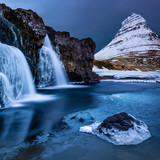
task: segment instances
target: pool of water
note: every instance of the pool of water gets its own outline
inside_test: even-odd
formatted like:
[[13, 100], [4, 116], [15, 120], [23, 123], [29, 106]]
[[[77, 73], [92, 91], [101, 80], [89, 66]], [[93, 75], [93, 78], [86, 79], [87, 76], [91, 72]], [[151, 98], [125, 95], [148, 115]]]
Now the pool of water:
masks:
[[[41, 96], [28, 98], [28, 100], [17, 102], [12, 106], [8, 108], [0, 110], [0, 159], [15, 160], [71, 160], [105, 160], [103, 159], [112, 160], [160, 160], [160, 90], [160, 84], [134, 83], [102, 82], [98, 84], [85, 87], [66, 87], [65, 89], [53, 88], [42, 89], [38, 91]], [[93, 135], [79, 132], [79, 127], [86, 125], [91, 124], [97, 121], [101, 121], [107, 117], [120, 112], [126, 112], [145, 122], [148, 126], [152, 136], [150, 139], [138, 145], [122, 146], [116, 146]], [[80, 118], [78, 119], [70, 118], [75, 116]]]

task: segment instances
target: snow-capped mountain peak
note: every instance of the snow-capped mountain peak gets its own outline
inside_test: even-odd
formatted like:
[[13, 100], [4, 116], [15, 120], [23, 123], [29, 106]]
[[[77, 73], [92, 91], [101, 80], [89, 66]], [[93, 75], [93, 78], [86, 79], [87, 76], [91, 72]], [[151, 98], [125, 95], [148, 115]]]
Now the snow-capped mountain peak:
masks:
[[132, 13], [128, 18], [123, 21], [121, 27], [119, 31], [116, 35], [114, 39], [104, 48], [101, 50], [96, 54], [95, 55], [95, 59], [98, 60], [104, 60], [119, 56], [128, 54], [129, 53], [146, 53], [149, 51], [156, 50], [160, 50], [160, 40], [157, 34], [152, 31], [149, 27], [146, 21], [141, 15], [134, 13]]
[[145, 19], [139, 14], [135, 13], [132, 13], [129, 17], [122, 22], [122, 27], [126, 26], [124, 27], [130, 26], [128, 27], [133, 26], [134, 26], [138, 24], [139, 23], [143, 24], [141, 23], [146, 24], [147, 23]]

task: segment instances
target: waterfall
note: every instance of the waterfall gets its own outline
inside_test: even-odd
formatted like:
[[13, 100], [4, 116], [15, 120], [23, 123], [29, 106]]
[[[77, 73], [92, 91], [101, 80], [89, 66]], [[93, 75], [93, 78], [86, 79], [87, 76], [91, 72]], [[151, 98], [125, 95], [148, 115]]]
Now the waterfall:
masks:
[[13, 93], [13, 97], [14, 99], [18, 99], [22, 96], [26, 94], [35, 94], [35, 86], [34, 86], [32, 77], [30, 69], [24, 55], [23, 54], [18, 48], [1, 43], [0, 44], [0, 67], [1, 77], [6, 81], [7, 78], [12, 87]]
[[11, 85], [8, 79], [4, 74], [0, 72], [0, 101], [1, 107], [3, 107], [7, 106], [12, 102], [13, 98], [13, 90]]
[[55, 52], [53, 48], [50, 40], [48, 36], [48, 34], [45, 38], [44, 44], [40, 51], [40, 55], [39, 70], [39, 78], [40, 82], [39, 86], [43, 87], [47, 85], [51, 85], [56, 84], [57, 86], [62, 85], [66, 85], [67, 83], [67, 78], [65, 70], [63, 64], [60, 60], [59, 55]]

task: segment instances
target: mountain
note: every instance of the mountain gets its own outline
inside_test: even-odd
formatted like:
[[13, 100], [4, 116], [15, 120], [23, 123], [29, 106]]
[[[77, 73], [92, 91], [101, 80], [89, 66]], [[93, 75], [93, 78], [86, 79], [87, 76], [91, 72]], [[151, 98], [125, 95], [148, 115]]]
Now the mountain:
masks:
[[105, 47], [97, 53], [95, 55], [95, 65], [99, 67], [105, 66], [105, 67], [109, 69], [128, 70], [133, 70], [137, 69], [146, 70], [144, 71], [158, 69], [160, 68], [160, 39], [158, 35], [151, 30], [146, 21], [141, 15], [134, 13], [122, 22], [122, 25], [119, 31], [116, 35], [114, 39]]

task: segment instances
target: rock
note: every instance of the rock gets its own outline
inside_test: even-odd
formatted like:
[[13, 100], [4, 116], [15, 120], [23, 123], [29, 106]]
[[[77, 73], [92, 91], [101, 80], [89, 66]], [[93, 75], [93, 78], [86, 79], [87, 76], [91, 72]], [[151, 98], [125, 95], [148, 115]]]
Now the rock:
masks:
[[15, 46], [20, 47], [20, 41], [18, 41], [16, 36], [14, 35], [18, 34], [18, 31], [15, 25], [14, 25], [1, 16], [0, 17], [0, 39], [1, 43], [5, 43], [6, 44]]
[[133, 127], [134, 126], [132, 122], [136, 123], [138, 126], [140, 123], [140, 122], [136, 120], [131, 116], [126, 113], [123, 112], [123, 113], [116, 114], [113, 116], [107, 118], [99, 125], [98, 129], [100, 133], [104, 132], [101, 130], [105, 128], [106, 130], [109, 129], [115, 128], [121, 131], [126, 131]]
[[120, 63], [119, 61], [115, 61], [113, 62], [110, 60], [98, 61], [100, 60], [94, 60], [94, 66], [95, 66], [100, 69], [103, 69], [103, 67], [108, 69], [111, 70], [138, 70], [136, 69], [132, 66], [129, 66], [125, 63]]
[[95, 74], [97, 73], [92, 72], [93, 63], [94, 57], [94, 53], [96, 45], [95, 44], [91, 38], [84, 39], [80, 40], [76, 38], [70, 37], [70, 33], [66, 32], [62, 32], [56, 31], [50, 27], [47, 27], [48, 35], [56, 49], [59, 53], [61, 59], [65, 67], [67, 73], [70, 80], [71, 81], [75, 82], [79, 82], [83, 81], [85, 83], [94, 83], [99, 82], [99, 76]]
[[140, 70], [145, 72], [150, 71], [156, 71], [160, 70], [160, 51], [148, 51], [148, 53], [140, 54], [136, 55], [132, 54], [124, 56], [120, 56], [116, 57], [106, 60], [98, 61], [100, 60], [94, 60], [94, 66], [98, 67], [99, 69], [106, 68], [110, 70], [128, 70], [133, 71]]
[[142, 71], [155, 71], [160, 69], [160, 40], [159, 36], [150, 29], [146, 21], [141, 15], [134, 13], [133, 14], [123, 21], [122, 24], [121, 28], [112, 41], [103, 49], [97, 53], [95, 55], [96, 62], [95, 60], [94, 65], [100, 68], [104, 67], [108, 69], [119, 70], [136, 70], [138, 69]]
[[116, 145], [135, 145], [141, 143], [151, 137], [151, 135], [149, 131], [148, 132], [148, 127], [142, 122], [129, 115], [126, 113], [120, 113], [113, 116], [107, 118], [101, 123], [96, 122], [96, 123], [86, 126], [84, 126], [80, 127], [80, 131], [83, 132], [90, 133], [99, 137], [102, 139], [107, 140], [107, 141]]
[[[9, 25], [15, 26], [14, 28], [17, 32], [14, 33], [9, 37], [7, 32], [6, 31], [7, 27], [3, 27], [6, 28], [3, 30], [5, 34], [7, 37], [4, 41], [3, 39], [3, 43], [6, 43], [10, 45], [13, 45], [19, 48], [25, 55], [27, 59], [34, 77], [36, 79], [37, 70], [37, 66], [39, 58], [39, 51], [42, 46], [47, 32], [46, 29], [45, 25], [41, 17], [36, 13], [31, 10], [20, 9], [13, 10], [5, 5], [6, 4], [0, 4], [0, 9], [3, 17], [11, 24]], [[17, 38], [17, 40], [19, 43], [19, 45], [13, 43], [13, 36]]]
[[47, 32], [46, 29], [45, 25], [42, 18], [36, 13], [35, 12], [31, 10], [27, 10], [19, 8], [15, 10], [14, 10], [4, 5], [6, 4], [0, 4], [0, 9], [2, 13], [2, 16], [17, 27], [24, 35], [22, 33], [22, 36], [26, 36], [21, 38], [23, 38], [24, 41], [25, 39], [26, 38], [30, 38], [31, 41], [33, 41], [33, 44], [41, 48], [43, 44], [44, 40], [45, 37]]

